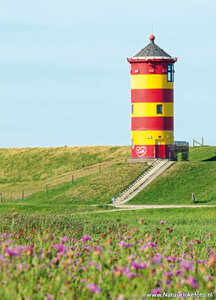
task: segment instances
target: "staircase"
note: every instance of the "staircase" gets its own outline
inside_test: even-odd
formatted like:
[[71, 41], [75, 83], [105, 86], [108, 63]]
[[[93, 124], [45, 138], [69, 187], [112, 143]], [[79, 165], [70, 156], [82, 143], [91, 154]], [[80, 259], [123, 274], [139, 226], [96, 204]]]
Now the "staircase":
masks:
[[115, 205], [116, 206], [120, 206], [124, 204], [130, 200], [134, 197], [142, 190], [161, 174], [174, 163], [174, 161], [170, 161], [167, 159], [156, 159], [151, 166], [151, 168], [146, 171], [140, 176], [138, 177], [136, 181], [132, 184], [116, 198]]

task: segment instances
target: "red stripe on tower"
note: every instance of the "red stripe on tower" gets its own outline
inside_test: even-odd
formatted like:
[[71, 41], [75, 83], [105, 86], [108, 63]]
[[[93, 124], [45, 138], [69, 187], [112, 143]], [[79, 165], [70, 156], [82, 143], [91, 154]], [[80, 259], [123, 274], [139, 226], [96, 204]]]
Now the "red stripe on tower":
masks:
[[173, 130], [173, 117], [132, 117], [131, 120], [131, 130], [134, 131], [140, 131], [159, 130]]
[[167, 72], [167, 62], [156, 62], [154, 61], [153, 63], [149, 62], [148, 63], [138, 62], [131, 65], [131, 75], [132, 75], [140, 74], [138, 75], [146, 74], [166, 74]]
[[167, 102], [173, 102], [173, 89], [132, 89], [131, 92], [131, 102], [134, 103], [154, 102], [158, 102], [156, 103], [162, 102], [166, 103]]

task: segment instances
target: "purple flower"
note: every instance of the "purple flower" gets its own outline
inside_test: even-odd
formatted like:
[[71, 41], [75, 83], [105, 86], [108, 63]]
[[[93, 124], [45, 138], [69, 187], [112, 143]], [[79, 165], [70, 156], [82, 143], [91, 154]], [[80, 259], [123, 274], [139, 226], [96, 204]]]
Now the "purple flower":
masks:
[[61, 244], [56, 244], [58, 245], [54, 245], [53, 248], [57, 250], [59, 251], [57, 252], [63, 252], [65, 250], [65, 246]]
[[192, 270], [193, 268], [193, 264], [191, 262], [187, 261], [184, 261], [180, 263], [180, 267], [188, 271], [188, 270]]
[[205, 234], [205, 238], [210, 238], [210, 234], [206, 235]]
[[130, 236], [126, 236], [125, 239], [126, 240], [130, 240], [132, 238]]
[[129, 243], [122, 241], [121, 241], [117, 244], [119, 245], [127, 248], [131, 246]]
[[101, 267], [102, 269], [101, 264], [97, 263], [96, 263], [97, 270], [100, 271], [101, 271]]
[[199, 287], [199, 283], [194, 277], [189, 275], [187, 279], [189, 285], [194, 289], [198, 289]]
[[130, 269], [127, 267], [125, 267], [123, 271], [123, 275], [129, 277], [127, 278], [131, 279], [137, 275], [133, 272], [130, 272]]
[[12, 248], [5, 248], [4, 252], [9, 256], [11, 257], [12, 256], [17, 256], [18, 255], [18, 251]]
[[174, 256], [167, 256], [166, 259], [170, 262], [176, 262], [176, 257]]
[[171, 285], [171, 281], [169, 280], [167, 280], [166, 283], [166, 285], [169, 285], [167, 286]]
[[156, 255], [152, 258], [152, 262], [156, 264], [156, 263], [160, 263], [161, 259], [162, 259], [162, 255], [158, 253], [156, 253]]
[[47, 296], [46, 294], [46, 300], [52, 300], [53, 299], [53, 295], [52, 294], [48, 294]]
[[148, 267], [149, 267], [149, 262], [142, 262], [136, 261], [132, 261], [130, 264], [132, 268], [137, 269], [144, 269]]
[[173, 277], [173, 273], [170, 271], [169, 271], [164, 275], [169, 279]]
[[179, 241], [175, 244], [179, 245], [182, 245], [182, 242]]
[[160, 221], [160, 224], [165, 224], [167, 222], [165, 221]]
[[82, 237], [81, 241], [83, 242], [92, 241], [91, 237], [88, 235], [86, 235]]
[[162, 289], [159, 288], [155, 288], [151, 290], [151, 293], [154, 294], [161, 294], [162, 293]]
[[175, 270], [175, 274], [178, 276], [180, 276], [184, 274], [184, 270]]
[[7, 238], [7, 235], [4, 233], [0, 235], [0, 237], [5, 238]]
[[91, 283], [87, 285], [87, 286], [90, 291], [90, 292], [94, 294], [95, 292], [97, 294], [101, 292], [101, 290], [95, 283]]
[[97, 246], [93, 249], [95, 254], [100, 254], [102, 252], [102, 248], [99, 246]]
[[64, 237], [60, 240], [62, 244], [68, 241], [69, 240], [68, 237]]

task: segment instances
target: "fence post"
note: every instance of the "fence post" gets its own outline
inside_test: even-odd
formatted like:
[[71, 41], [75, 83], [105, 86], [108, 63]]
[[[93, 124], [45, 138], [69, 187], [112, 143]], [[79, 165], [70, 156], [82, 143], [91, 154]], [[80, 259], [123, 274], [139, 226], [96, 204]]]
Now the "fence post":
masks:
[[72, 175], [72, 185], [74, 182], [74, 175]]
[[46, 184], [46, 191], [48, 195], [48, 184]]
[[2, 194], [0, 194], [0, 202], [2, 202]]
[[195, 195], [196, 194], [192, 193], [192, 201], [195, 202]]
[[22, 200], [24, 200], [24, 191], [22, 191]]
[[99, 172], [101, 169], [101, 165], [99, 163]]
[[204, 138], [202, 136], [202, 146], [204, 146]]

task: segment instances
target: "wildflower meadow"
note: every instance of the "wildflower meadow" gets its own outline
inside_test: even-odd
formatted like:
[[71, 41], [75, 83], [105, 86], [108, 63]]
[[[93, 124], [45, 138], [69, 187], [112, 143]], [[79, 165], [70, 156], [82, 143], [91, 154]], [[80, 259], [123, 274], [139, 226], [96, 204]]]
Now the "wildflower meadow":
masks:
[[[0, 281], [1, 285], [0, 294], [0, 299], [24, 299], [28, 300], [39, 299], [53, 300], [58, 299], [111, 299], [115, 300], [159, 298], [164, 299], [199, 299], [204, 296], [208, 299], [216, 299], [216, 238], [210, 234], [206, 234], [199, 238], [191, 239], [183, 235], [178, 240], [173, 234], [173, 228], [167, 225], [166, 220], [161, 220], [155, 227], [155, 234], [142, 233], [135, 228], [127, 227], [119, 233], [113, 232], [108, 229], [104, 232], [96, 236], [84, 235], [78, 239], [51, 233], [43, 235], [39, 232], [32, 238], [21, 233], [0, 233]], [[137, 221], [142, 226], [143, 218]]]

